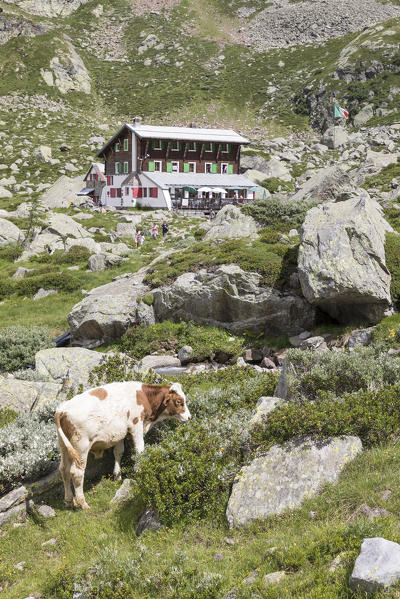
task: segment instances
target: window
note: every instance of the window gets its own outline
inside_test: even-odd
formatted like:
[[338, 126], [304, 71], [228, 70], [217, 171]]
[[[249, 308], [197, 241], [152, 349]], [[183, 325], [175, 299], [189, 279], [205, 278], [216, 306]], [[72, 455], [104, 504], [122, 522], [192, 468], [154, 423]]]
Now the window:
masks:
[[125, 195], [129, 195], [129, 187], [126, 187], [125, 190]]
[[124, 139], [124, 151], [128, 151], [129, 149], [129, 139]]
[[115, 198], [116, 196], [116, 188], [111, 188], [110, 191], [110, 196], [111, 198]]
[[221, 163], [221, 173], [224, 174], [228, 174], [228, 163]]
[[107, 186], [109, 186], [113, 185], [113, 176], [107, 176]]
[[116, 142], [118, 143], [115, 143], [115, 152], [119, 152], [120, 150], [120, 142]]
[[163, 147], [163, 142], [160, 140], [152, 140], [152, 148], [157, 150], [161, 150]]
[[188, 142], [187, 147], [188, 151], [194, 152], [192, 151], [197, 151], [197, 142]]
[[150, 197], [153, 198], [158, 198], [158, 188], [156, 187], [152, 187], [154, 188], [150, 188]]
[[157, 172], [162, 172], [162, 161], [154, 161], [154, 171]]
[[181, 146], [180, 142], [174, 140], [174, 141], [171, 142], [171, 150], [176, 151], [180, 150]]
[[210, 142], [205, 142], [203, 148], [204, 146], [204, 151], [209, 152], [211, 152], [212, 151], [211, 144]]
[[122, 172], [122, 163], [118, 162], [116, 162], [115, 165], [115, 173], [117, 174], [121, 174]]
[[179, 172], [179, 163], [178, 161], [174, 161], [170, 164], [172, 164], [172, 172], [180, 173]]
[[196, 173], [196, 163], [194, 162], [187, 162], [189, 163], [184, 163], [184, 172], [187, 173]]
[[123, 165], [123, 171], [124, 173], [128, 173], [129, 172], [128, 168], [129, 170], [129, 164], [128, 162], [124, 162]]
[[228, 144], [226, 143], [222, 143], [221, 142], [220, 147], [221, 152], [228, 152], [229, 150]]
[[116, 189], [117, 195], [117, 197], [120, 198], [122, 197], [122, 188], [118, 188]]
[[142, 189], [142, 196], [143, 198], [147, 198], [147, 188], [145, 187], [143, 188]]
[[205, 173], [212, 173], [212, 165], [213, 167], [212, 163], [205, 163]]

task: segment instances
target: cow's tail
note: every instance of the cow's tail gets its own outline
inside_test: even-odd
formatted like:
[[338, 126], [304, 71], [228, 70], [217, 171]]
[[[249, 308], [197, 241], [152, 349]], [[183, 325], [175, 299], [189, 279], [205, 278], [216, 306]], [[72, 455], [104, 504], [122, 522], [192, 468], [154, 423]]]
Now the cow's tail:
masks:
[[69, 454], [71, 458], [75, 463], [77, 467], [81, 468], [82, 466], [80, 458], [77, 452], [66, 435], [62, 429], [61, 424], [61, 419], [63, 415], [63, 412], [56, 412], [55, 417], [55, 421], [59, 440], [65, 447]]

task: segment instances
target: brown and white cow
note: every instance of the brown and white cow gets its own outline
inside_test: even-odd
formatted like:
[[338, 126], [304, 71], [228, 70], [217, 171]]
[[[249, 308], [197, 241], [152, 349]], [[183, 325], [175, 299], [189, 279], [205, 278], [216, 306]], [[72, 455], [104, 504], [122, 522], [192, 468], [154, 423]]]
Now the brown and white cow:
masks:
[[[84, 496], [83, 489], [84, 474], [89, 451], [93, 452], [96, 458], [101, 458], [105, 449], [114, 447], [115, 464], [113, 474], [116, 479], [120, 479], [120, 462], [124, 449], [124, 439], [128, 434], [133, 438], [136, 452], [141, 453], [144, 449], [144, 436], [155, 423], [165, 419], [172, 418], [182, 421], [188, 421], [191, 417], [181, 385], [177, 383], [170, 385], [147, 385], [140, 382], [116, 382], [86, 391], [61, 404], [57, 409], [55, 419], [61, 456], [60, 471], [64, 484], [66, 505], [70, 507], [75, 504], [85, 509], [89, 508]], [[71, 478], [75, 491], [74, 499], [71, 487]]]

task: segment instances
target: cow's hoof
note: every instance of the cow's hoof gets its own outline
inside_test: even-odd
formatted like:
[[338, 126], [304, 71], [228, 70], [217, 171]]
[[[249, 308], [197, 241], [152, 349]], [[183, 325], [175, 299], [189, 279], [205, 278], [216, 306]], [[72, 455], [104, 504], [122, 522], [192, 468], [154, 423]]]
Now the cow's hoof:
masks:
[[122, 478], [121, 473], [117, 474], [113, 474], [113, 476], [114, 480], [118, 481], [122, 480]]
[[68, 509], [72, 509], [76, 506], [74, 506], [74, 501], [72, 500], [70, 501], [64, 501], [65, 507]]
[[90, 510], [90, 507], [85, 501], [81, 506], [84, 511], [86, 511]]

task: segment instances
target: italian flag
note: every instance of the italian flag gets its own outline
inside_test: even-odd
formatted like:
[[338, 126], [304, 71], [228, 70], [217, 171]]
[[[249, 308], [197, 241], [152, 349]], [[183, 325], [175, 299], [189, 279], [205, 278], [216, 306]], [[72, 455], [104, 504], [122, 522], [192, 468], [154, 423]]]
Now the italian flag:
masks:
[[337, 105], [335, 105], [334, 108], [334, 117], [337, 118], [344, 118], [347, 120], [349, 117], [349, 112], [345, 109]]

